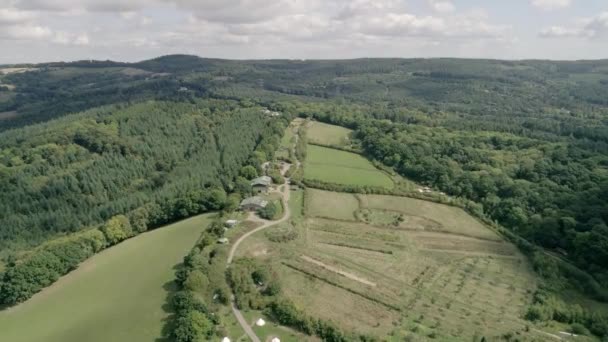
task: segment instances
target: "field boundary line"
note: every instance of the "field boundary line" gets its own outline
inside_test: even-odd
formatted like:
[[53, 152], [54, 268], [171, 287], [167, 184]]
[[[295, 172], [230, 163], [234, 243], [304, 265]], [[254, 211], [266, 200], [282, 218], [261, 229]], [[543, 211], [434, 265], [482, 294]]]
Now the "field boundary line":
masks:
[[333, 267], [311, 257], [304, 255], [299, 257], [304, 260], [319, 266], [323, 268], [343, 276], [352, 280], [354, 280], [366, 285], [371, 286], [376, 288], [377, 284], [366, 279], [349, 272]]
[[320, 276], [283, 261], [280, 263], [291, 269], [311, 277], [343, 290], [355, 295], [359, 296], [374, 303], [381, 305], [393, 310], [400, 312], [403, 310], [399, 307], [392, 304], [386, 303], [378, 299], [359, 292]]

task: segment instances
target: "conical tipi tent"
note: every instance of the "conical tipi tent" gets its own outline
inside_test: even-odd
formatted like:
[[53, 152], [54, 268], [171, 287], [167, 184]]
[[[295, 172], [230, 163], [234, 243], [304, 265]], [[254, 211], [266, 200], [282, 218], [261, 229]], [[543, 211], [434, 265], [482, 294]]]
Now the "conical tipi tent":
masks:
[[276, 337], [272, 339], [271, 342], [281, 342], [279, 338], [277, 337]]
[[224, 337], [221, 342], [231, 342], [231, 341], [228, 337]]
[[256, 322], [255, 324], [260, 327], [264, 326], [267, 323], [261, 318], [259, 318]]

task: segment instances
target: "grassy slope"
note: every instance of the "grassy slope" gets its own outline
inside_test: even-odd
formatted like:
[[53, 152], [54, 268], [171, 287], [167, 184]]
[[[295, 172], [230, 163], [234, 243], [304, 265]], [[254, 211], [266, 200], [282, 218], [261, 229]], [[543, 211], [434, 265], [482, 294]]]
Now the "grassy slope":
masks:
[[343, 146], [348, 144], [348, 136], [352, 131], [346, 128], [339, 126], [331, 125], [319, 122], [312, 122], [307, 132], [307, 136], [310, 142], [326, 145], [339, 146]]
[[373, 186], [389, 188], [393, 188], [393, 183], [389, 176], [378, 170], [365, 158], [356, 154], [328, 148], [312, 145], [307, 146], [307, 156], [304, 173], [305, 178], [319, 180], [327, 182], [349, 185], [369, 186]]
[[359, 204], [355, 196], [351, 194], [332, 192], [314, 189], [307, 189], [307, 215], [313, 217], [320, 217], [333, 218], [341, 220], [354, 221], [355, 219], [355, 213], [359, 208]]
[[165, 318], [168, 314], [163, 309], [174, 272], [173, 268], [192, 247], [208, 220], [207, 215], [193, 218], [144, 234], [124, 242], [93, 257], [81, 265], [78, 270], [61, 279], [54, 285], [40, 293], [24, 304], [0, 313], [0, 341], [25, 342], [45, 341], [49, 342], [94, 341], [152, 341], [160, 337]]

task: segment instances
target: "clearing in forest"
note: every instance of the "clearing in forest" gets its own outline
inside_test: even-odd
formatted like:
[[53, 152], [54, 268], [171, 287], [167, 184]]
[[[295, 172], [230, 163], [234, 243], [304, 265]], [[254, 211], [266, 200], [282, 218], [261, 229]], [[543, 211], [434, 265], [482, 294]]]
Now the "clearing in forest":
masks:
[[360, 155], [335, 149], [312, 145], [308, 145], [307, 150], [307, 155], [304, 168], [304, 178], [312, 180], [317, 180], [325, 182], [345, 185], [362, 186], [368, 186], [388, 188], [393, 188], [393, 183], [391, 179], [388, 175], [374, 167], [369, 161]]
[[190, 250], [202, 231], [209, 224], [209, 214], [186, 220], [137, 236], [92, 257], [80, 265], [80, 267], [22, 304], [0, 312], [0, 341], [39, 342], [104, 341], [160, 341], [164, 323], [169, 314], [166, 310], [167, 297], [173, 285], [175, 267]]
[[351, 130], [343, 127], [317, 122], [311, 122], [307, 130], [308, 141], [312, 143], [342, 147], [350, 145], [351, 141], [350, 138]]

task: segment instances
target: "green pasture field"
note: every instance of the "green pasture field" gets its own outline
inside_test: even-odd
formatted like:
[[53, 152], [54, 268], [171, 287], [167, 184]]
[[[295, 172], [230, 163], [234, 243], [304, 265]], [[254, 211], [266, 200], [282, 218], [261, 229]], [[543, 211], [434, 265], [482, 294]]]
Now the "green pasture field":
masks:
[[162, 329], [169, 314], [166, 309], [167, 297], [172, 289], [175, 269], [195, 243], [200, 234], [210, 221], [210, 215], [203, 215], [186, 220], [137, 236], [92, 257], [80, 265], [78, 269], [67, 275], [23, 304], [0, 312], [0, 341], [23, 342], [130, 341], [161, 341]]
[[[407, 220], [400, 225], [407, 228], [410, 221], [413, 225], [412, 229], [434, 230], [477, 238], [498, 241], [502, 240], [497, 234], [489, 229], [476, 219], [461, 209], [456, 207], [412, 198], [380, 195], [360, 195], [362, 208], [399, 212], [405, 214]], [[424, 227], [432, 227], [429, 229]]]
[[355, 213], [359, 208], [359, 203], [354, 194], [339, 193], [314, 189], [306, 189], [306, 206], [307, 214], [312, 217], [325, 217], [343, 220], [355, 221]]
[[388, 188], [393, 188], [393, 182], [389, 176], [383, 172], [377, 169], [365, 158], [357, 154], [314, 145], [308, 145], [307, 150], [307, 157], [304, 169], [304, 178], [314, 180], [318, 180], [326, 182], [346, 185], [365, 186], [370, 186]]
[[341, 146], [339, 147], [350, 145], [350, 140], [349, 136], [352, 132], [352, 130], [339, 126], [327, 124], [319, 122], [311, 122], [307, 130], [307, 137], [309, 142], [314, 143], [326, 145], [337, 146]]

